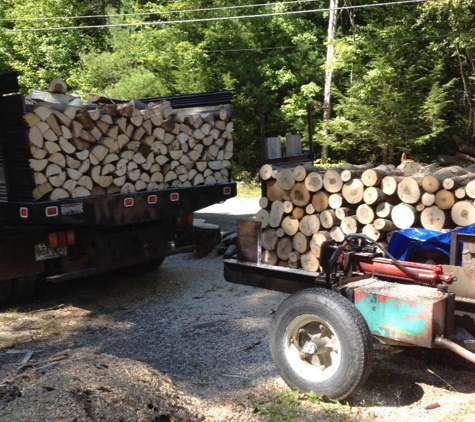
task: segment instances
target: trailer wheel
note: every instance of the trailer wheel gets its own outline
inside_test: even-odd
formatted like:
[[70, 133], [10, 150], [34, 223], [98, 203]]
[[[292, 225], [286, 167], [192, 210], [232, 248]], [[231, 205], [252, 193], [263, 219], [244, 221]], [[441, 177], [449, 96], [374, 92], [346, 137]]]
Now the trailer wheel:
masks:
[[3, 304], [7, 303], [10, 298], [11, 293], [12, 289], [12, 280], [0, 280], [0, 306], [5, 305]]
[[306, 289], [289, 296], [279, 307], [275, 315], [271, 339], [271, 351], [274, 362], [280, 375], [291, 388], [306, 392], [313, 391], [333, 399], [342, 400], [352, 395], [365, 381], [370, 371], [372, 356], [372, 338], [364, 318], [349, 300], [335, 292], [323, 289]]
[[36, 292], [37, 284], [37, 276], [28, 276], [30, 277], [25, 277], [12, 280], [11, 300], [15, 302], [19, 302], [26, 301], [32, 298]]

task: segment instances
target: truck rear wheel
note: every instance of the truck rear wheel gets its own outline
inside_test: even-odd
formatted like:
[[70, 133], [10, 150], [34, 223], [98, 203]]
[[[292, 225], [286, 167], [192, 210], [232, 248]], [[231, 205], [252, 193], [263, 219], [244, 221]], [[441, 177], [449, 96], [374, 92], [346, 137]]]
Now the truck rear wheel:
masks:
[[280, 305], [275, 315], [271, 339], [271, 351], [274, 362], [280, 375], [291, 388], [306, 392], [312, 391], [326, 396], [331, 399], [341, 400], [353, 395], [365, 381], [370, 371], [372, 356], [372, 338], [365, 320], [352, 303], [338, 293], [323, 289], [307, 289], [291, 295]]

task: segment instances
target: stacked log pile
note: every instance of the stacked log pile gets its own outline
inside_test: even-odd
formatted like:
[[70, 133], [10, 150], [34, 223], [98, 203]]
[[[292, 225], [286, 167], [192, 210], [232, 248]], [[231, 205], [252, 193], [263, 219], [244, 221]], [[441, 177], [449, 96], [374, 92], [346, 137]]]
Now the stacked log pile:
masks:
[[342, 242], [347, 234], [362, 233], [382, 243], [388, 242], [394, 231], [414, 227], [436, 230], [450, 229], [475, 223], [475, 169], [469, 167], [463, 168], [458, 166], [442, 167], [438, 164], [424, 166], [419, 163], [405, 163], [397, 168], [393, 166], [380, 166], [375, 168], [370, 164], [359, 166], [349, 166], [326, 170], [297, 166], [293, 168], [275, 168], [267, 164], [261, 167], [260, 173], [265, 195], [260, 200], [261, 208], [256, 217], [262, 226], [263, 263], [317, 272], [320, 268], [320, 251], [322, 243], [329, 240]]
[[108, 194], [158, 190], [173, 187], [188, 187], [228, 182], [230, 178], [230, 161], [233, 155], [232, 122], [226, 108], [221, 106], [216, 112], [203, 112], [199, 114], [187, 114], [186, 110], [172, 109], [168, 101], [145, 104], [134, 101], [117, 105], [72, 105], [39, 101], [28, 104], [24, 119], [27, 125], [31, 155], [30, 166], [33, 171], [36, 186], [33, 192], [34, 200], [57, 200], [70, 197], [74, 198]]

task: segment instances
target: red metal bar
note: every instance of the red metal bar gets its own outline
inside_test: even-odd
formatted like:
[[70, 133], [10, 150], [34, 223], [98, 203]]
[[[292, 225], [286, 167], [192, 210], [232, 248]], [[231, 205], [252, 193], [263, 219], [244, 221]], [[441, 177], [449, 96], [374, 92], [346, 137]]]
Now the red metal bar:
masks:
[[354, 269], [361, 272], [373, 274], [377, 276], [388, 277], [406, 281], [410, 281], [434, 286], [442, 282], [450, 284], [453, 280], [453, 275], [449, 273], [444, 273], [442, 265], [438, 264], [434, 265], [410, 262], [399, 261], [400, 264], [418, 276], [413, 276], [403, 271], [394, 264], [394, 262], [386, 258], [367, 258], [358, 256], [354, 258]]

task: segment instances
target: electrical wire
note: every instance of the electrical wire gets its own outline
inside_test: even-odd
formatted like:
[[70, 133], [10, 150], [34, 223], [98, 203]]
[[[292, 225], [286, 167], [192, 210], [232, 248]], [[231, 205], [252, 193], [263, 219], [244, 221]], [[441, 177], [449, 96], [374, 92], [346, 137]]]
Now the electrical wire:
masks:
[[93, 29], [116, 28], [139, 27], [146, 26], [167, 25], [212, 22], [258, 18], [279, 16], [300, 15], [300, 14], [346, 10], [370, 8], [412, 4], [419, 3], [424, 3], [430, 0], [402, 0], [397, 2], [371, 4], [350, 6], [345, 6], [334, 8], [326, 8], [297, 11], [278, 12], [253, 15], [244, 15], [224, 17], [204, 18], [169, 21], [141, 22], [134, 23], [114, 24], [93, 25], [35, 28], [24, 28], [18, 29], [0, 30], [0, 33], [42, 32], [49, 31], [76, 30]]
[[264, 7], [278, 5], [290, 5], [302, 3], [309, 3], [321, 0], [295, 0], [293, 1], [287, 1], [271, 3], [263, 3], [247, 5], [227, 6], [223, 7], [205, 8], [200, 8], [180, 10], [165, 11], [145, 12], [115, 14], [95, 15], [62, 16], [52, 17], [25, 18], [13, 19], [4, 18], [0, 19], [0, 22], [4, 21], [11, 22], [32, 22], [39, 21], [75, 19], [75, 20], [101, 18], [118, 17], [141, 16], [175, 14], [197, 12], [218, 11], [225, 10], [238, 9], [251, 8]]

